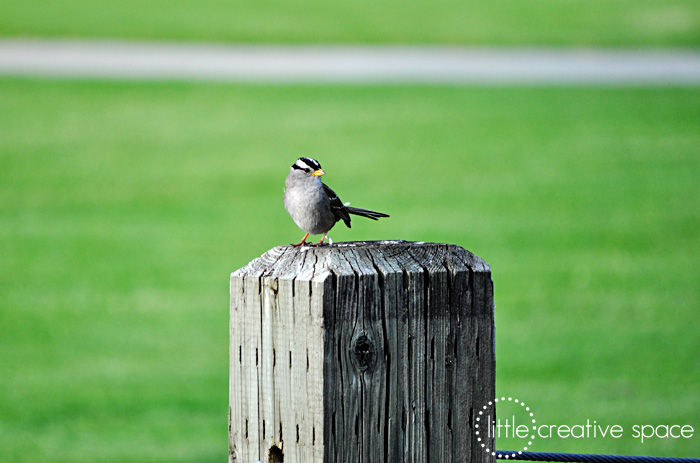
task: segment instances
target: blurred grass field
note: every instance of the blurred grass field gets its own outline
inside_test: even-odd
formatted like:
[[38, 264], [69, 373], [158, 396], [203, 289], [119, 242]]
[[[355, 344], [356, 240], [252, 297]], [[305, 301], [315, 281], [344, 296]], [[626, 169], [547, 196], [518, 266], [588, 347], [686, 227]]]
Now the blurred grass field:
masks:
[[[401, 239], [457, 243], [486, 259], [492, 265], [497, 309], [497, 391], [529, 402], [544, 423], [577, 424], [589, 419], [626, 428], [623, 439], [537, 441], [532, 450], [696, 456], [700, 429], [700, 341], [698, 329], [700, 254], [700, 88], [460, 87], [402, 86], [282, 86], [134, 83], [1, 79], [0, 92], [0, 460], [11, 462], [218, 462], [226, 460], [228, 361], [228, 274], [275, 245], [299, 241], [302, 235], [282, 208], [282, 186], [290, 164], [300, 155], [317, 157], [328, 174], [324, 179], [348, 202], [392, 214], [385, 222], [354, 220], [352, 230], [337, 226], [330, 235], [336, 240]], [[697, 432], [692, 440], [632, 440], [632, 424], [693, 424]]]
[[247, 0], [156, 0], [147, 2], [134, 0], [94, 0], [87, 2], [80, 0], [34, 0], [12, 1], [0, 1], [0, 36], [13, 36], [211, 41], [245, 43], [306, 43], [496, 45], [607, 46], [696, 47], [700, 45], [700, 2], [693, 0], [498, 0], [491, 1], [459, 0], [372, 1], [330, 2], [323, 0], [273, 0], [264, 2]]

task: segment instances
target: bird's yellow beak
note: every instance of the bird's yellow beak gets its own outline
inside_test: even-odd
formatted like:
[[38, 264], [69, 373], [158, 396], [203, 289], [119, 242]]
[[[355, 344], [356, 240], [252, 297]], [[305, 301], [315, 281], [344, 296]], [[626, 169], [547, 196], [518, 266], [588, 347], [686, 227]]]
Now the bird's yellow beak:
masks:
[[315, 172], [311, 175], [319, 177], [325, 175], [325, 172], [323, 170], [319, 169], [315, 171], [313, 171]]

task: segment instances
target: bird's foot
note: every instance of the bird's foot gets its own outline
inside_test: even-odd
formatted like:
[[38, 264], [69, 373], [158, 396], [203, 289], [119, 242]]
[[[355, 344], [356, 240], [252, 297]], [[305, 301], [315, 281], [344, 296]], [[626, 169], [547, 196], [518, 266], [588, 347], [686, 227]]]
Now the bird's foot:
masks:
[[306, 234], [300, 242], [296, 244], [291, 244], [291, 246], [296, 247], [298, 247], [304, 245], [308, 245], [311, 243], [306, 243], [306, 239], [309, 237], [309, 233], [306, 233]]
[[[327, 237], [327, 233], [325, 233], [322, 238], [316, 245], [317, 246], [322, 246], [324, 245], [324, 241]], [[331, 241], [329, 237], [329, 241]]]

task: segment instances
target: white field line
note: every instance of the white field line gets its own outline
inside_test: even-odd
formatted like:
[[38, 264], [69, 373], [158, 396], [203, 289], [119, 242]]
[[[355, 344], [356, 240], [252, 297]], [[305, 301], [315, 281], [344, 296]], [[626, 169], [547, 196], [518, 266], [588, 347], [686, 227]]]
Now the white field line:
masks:
[[512, 48], [470, 48], [427, 46], [280, 46], [196, 44], [97, 41], [2, 39], [0, 43], [0, 75], [96, 78], [140, 80], [198, 80], [264, 82], [485, 84], [539, 84], [543, 83], [586, 84], [700, 84], [700, 50], [631, 50]]

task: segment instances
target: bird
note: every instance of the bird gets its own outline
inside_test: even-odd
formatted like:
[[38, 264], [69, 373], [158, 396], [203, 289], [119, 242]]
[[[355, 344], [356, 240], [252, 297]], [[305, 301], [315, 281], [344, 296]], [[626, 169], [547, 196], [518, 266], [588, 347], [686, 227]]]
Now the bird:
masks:
[[350, 215], [360, 216], [375, 220], [390, 216], [386, 214], [366, 209], [351, 207], [343, 203], [334, 191], [320, 180], [324, 173], [319, 162], [309, 157], [300, 157], [291, 167], [285, 181], [284, 206], [298, 227], [302, 229], [306, 234], [301, 241], [293, 246], [300, 246], [306, 244], [306, 239], [311, 235], [324, 234], [318, 245], [322, 245], [328, 233], [338, 221], [342, 220], [348, 228], [352, 228]]

